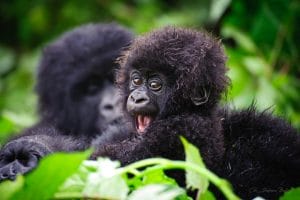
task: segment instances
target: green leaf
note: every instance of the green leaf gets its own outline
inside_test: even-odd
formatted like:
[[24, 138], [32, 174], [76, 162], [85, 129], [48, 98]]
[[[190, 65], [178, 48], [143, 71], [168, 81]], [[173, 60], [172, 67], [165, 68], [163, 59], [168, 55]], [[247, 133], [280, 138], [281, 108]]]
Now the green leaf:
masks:
[[181, 188], [168, 185], [158, 184], [151, 184], [153, 185], [148, 185], [139, 189], [134, 191], [129, 197], [128, 200], [154, 200], [152, 199], [159, 200], [172, 200], [181, 195], [185, 195], [185, 191]]
[[23, 127], [27, 127], [33, 124], [35, 120], [35, 119], [28, 116], [28, 114], [24, 113], [19, 113], [13, 112], [6, 110], [4, 110], [2, 116], [17, 125]]
[[225, 24], [225, 25], [221, 31], [223, 36], [223, 37], [228, 38], [233, 37], [241, 49], [249, 53], [254, 53], [254, 55], [257, 51], [257, 47], [255, 43], [248, 35], [237, 29], [237, 28], [227, 24]]
[[17, 129], [14, 123], [9, 119], [7, 119], [1, 112], [0, 119], [0, 148], [2, 143], [3, 145], [6, 138], [8, 138], [9, 135], [13, 132], [17, 132]]
[[152, 184], [156, 184], [161, 183], [159, 184], [173, 185], [177, 185], [176, 181], [173, 179], [165, 175], [164, 171], [160, 169], [161, 170], [158, 170], [152, 171], [152, 167], [149, 167], [145, 170], [151, 170], [151, 172], [149, 173], [146, 172], [142, 179], [142, 183], [145, 185]]
[[211, 3], [209, 17], [210, 21], [216, 23], [222, 16], [230, 4], [231, 2], [231, 0], [212, 0]]
[[296, 188], [294, 188], [284, 193], [283, 196], [280, 197], [280, 200], [295, 200], [300, 199], [300, 187]]
[[214, 193], [212, 193], [208, 190], [206, 191], [202, 194], [201, 193], [200, 199], [203, 200], [215, 200], [216, 199], [214, 195], [212, 194]]
[[269, 80], [264, 77], [261, 77], [258, 79], [259, 87], [256, 93], [257, 104], [256, 105], [258, 109], [263, 110], [272, 106], [276, 104], [276, 100], [278, 92], [277, 92], [275, 87], [273, 87]]
[[2, 200], [6, 200], [10, 199], [12, 195], [23, 187], [24, 181], [24, 177], [22, 176], [17, 176], [16, 180], [14, 181], [8, 181], [10, 180], [5, 181], [0, 184], [0, 190], [1, 198]]
[[85, 187], [83, 191], [83, 195], [84, 197], [88, 197], [106, 199], [124, 199], [126, 198], [129, 191], [129, 189], [126, 183], [122, 177], [120, 176], [114, 175], [116, 176], [109, 177], [103, 178], [105, 177], [97, 176], [96, 174], [92, 174], [90, 175], [89, 176], [89, 180]]
[[240, 60], [243, 64], [252, 75], [257, 76], [266, 76], [270, 74], [271, 67], [262, 57], [254, 56], [244, 56], [244, 58]]
[[[112, 161], [107, 158], [98, 158], [98, 161], [86, 161], [85, 164], [86, 169], [90, 170], [86, 178], [84, 186], [82, 190], [82, 197], [100, 198], [107, 199], [122, 199], [126, 198], [129, 191], [129, 189], [125, 181], [122, 176], [118, 173], [117, 169], [120, 165], [120, 162]], [[83, 180], [85, 179], [80, 179]]]
[[13, 198], [15, 200], [21, 199], [20, 200], [28, 199], [33, 200], [39, 200], [48, 199], [52, 198], [54, 194], [66, 179], [66, 178], [75, 173], [79, 166], [81, 162], [85, 159], [90, 155], [91, 151], [84, 151], [86, 152], [74, 153], [57, 153], [50, 155], [46, 157], [41, 160], [38, 167], [31, 173], [26, 176], [23, 188], [14, 195]]
[[[187, 187], [193, 189], [198, 189], [200, 193], [202, 193], [206, 191], [209, 185], [209, 183], [208, 179], [201, 176], [197, 173], [195, 171], [187, 170], [186, 173], [186, 177]], [[202, 159], [199, 151], [198, 148], [193, 145], [186, 140], [185, 138], [181, 137], [180, 138], [184, 147], [186, 158], [186, 162], [189, 162], [197, 165], [201, 167], [205, 167], [205, 165]]]
[[77, 196], [82, 197], [82, 193], [85, 187], [89, 173], [96, 172], [97, 170], [98, 165], [98, 161], [85, 160], [80, 166], [77, 172], [67, 179], [61, 187], [60, 186], [59, 192], [57, 192], [54, 196], [59, 198], [66, 197], [70, 197]]
[[85, 187], [86, 182], [86, 178], [87, 174], [83, 175], [85, 176], [84, 178], [78, 174], [75, 174], [73, 175], [65, 181], [65, 183], [60, 187], [59, 192], [58, 191], [55, 195], [55, 197], [59, 197], [74, 196], [75, 193], [76, 195], [77, 196], [82, 196], [82, 192], [84, 187]]
[[146, 185], [155, 184], [162, 184], [169, 185], [178, 186], [177, 182], [173, 179], [165, 175], [165, 174], [163, 170], [159, 168], [158, 170], [156, 166], [152, 167], [147, 167], [143, 172], [142, 178], [141, 176], [136, 176], [132, 178], [127, 178], [127, 183], [130, 187], [130, 188], [134, 190], [138, 188], [142, 187]]
[[139, 177], [134, 176], [133, 178], [129, 177], [126, 177], [125, 180], [127, 184], [131, 190], [135, 190], [143, 186], [144, 186], [144, 185], [141, 178]]
[[97, 172], [99, 165], [99, 160], [97, 161], [85, 160], [80, 166], [78, 171], [65, 181], [65, 183], [61, 186], [59, 191], [55, 195], [56, 198], [67, 198], [74, 197], [83, 198], [83, 191], [86, 186], [88, 177], [90, 173], [92, 173]]

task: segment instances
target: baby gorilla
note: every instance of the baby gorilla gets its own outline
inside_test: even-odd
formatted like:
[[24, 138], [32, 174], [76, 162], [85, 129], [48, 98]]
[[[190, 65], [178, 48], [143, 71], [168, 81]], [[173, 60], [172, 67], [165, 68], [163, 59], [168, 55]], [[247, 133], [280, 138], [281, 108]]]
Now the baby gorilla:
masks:
[[[72, 151], [85, 149], [91, 145], [91, 140], [100, 135], [108, 129], [112, 135], [111, 126], [117, 127], [122, 126], [119, 130], [126, 130], [126, 126], [121, 120], [121, 110], [120, 97], [113, 83], [114, 70], [116, 66], [115, 60], [119, 55], [121, 50], [129, 44], [133, 36], [131, 32], [126, 29], [115, 24], [89, 24], [77, 28], [68, 32], [46, 47], [43, 53], [41, 61], [38, 69], [37, 92], [39, 99], [39, 108], [41, 119], [36, 125], [26, 130], [3, 147], [0, 153], [0, 180], [7, 179], [14, 179], [17, 173], [24, 173], [30, 170], [36, 166], [40, 158], [52, 152], [59, 151]], [[126, 134], [118, 135], [117, 139], [121, 140], [126, 137]]]
[[[123, 99], [123, 108], [126, 116], [132, 123], [134, 136], [120, 143], [99, 146], [92, 158], [101, 155], [120, 160], [124, 165], [142, 159], [152, 157], [163, 157], [171, 159], [184, 159], [184, 151], [178, 135], [182, 135], [200, 148], [206, 164], [212, 170], [217, 171], [224, 155], [224, 139], [222, 131], [222, 116], [218, 116], [218, 103], [221, 97], [221, 93], [225, 91], [229, 81], [225, 74], [227, 70], [225, 66], [226, 58], [218, 42], [206, 34], [187, 29], [168, 27], [137, 38], [120, 59], [120, 69], [117, 74], [117, 82], [121, 90], [121, 95]], [[185, 181], [179, 178], [179, 182], [183, 183]]]
[[[121, 89], [123, 100], [123, 108], [126, 114], [126, 118], [132, 122], [134, 136], [118, 143], [99, 146], [97, 150], [92, 157], [107, 156], [121, 161], [123, 165], [139, 160], [151, 157], [163, 157], [178, 160], [184, 160], [184, 151], [178, 135], [182, 135], [199, 148], [207, 167], [219, 175], [232, 181], [235, 192], [244, 199], [251, 199], [260, 195], [266, 198], [278, 198], [282, 192], [294, 186], [300, 186], [299, 172], [300, 166], [300, 137], [293, 128], [282, 120], [265, 113], [257, 113], [254, 109], [238, 112], [234, 111], [219, 112], [223, 109], [219, 105], [221, 94], [227, 90], [229, 80], [226, 74], [227, 69], [225, 65], [226, 58], [219, 42], [205, 33], [187, 29], [167, 27], [150, 33], [136, 39], [120, 60], [121, 67], [118, 73], [117, 81]], [[184, 179], [175, 172], [175, 178], [180, 184], [184, 184]]]

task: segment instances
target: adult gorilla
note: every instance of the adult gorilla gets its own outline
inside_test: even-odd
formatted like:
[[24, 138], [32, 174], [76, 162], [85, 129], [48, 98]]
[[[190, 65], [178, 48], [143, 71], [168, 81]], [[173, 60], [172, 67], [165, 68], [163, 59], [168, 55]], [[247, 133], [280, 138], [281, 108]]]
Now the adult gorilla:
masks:
[[[124, 164], [151, 157], [165, 157], [171, 159], [184, 159], [183, 148], [178, 135], [182, 135], [198, 147], [208, 168], [233, 182], [234, 190], [244, 199], [251, 199], [260, 195], [269, 199], [277, 198], [284, 191], [294, 186], [300, 185], [299, 171], [300, 167], [300, 137], [293, 128], [282, 120], [265, 113], [258, 113], [254, 110], [222, 114], [218, 105], [222, 93], [226, 91], [229, 81], [225, 74], [226, 70], [225, 64], [226, 58], [220, 46], [220, 42], [214, 39], [207, 34], [187, 29], [167, 27], [136, 39], [120, 61], [121, 66], [118, 76], [118, 82], [122, 90], [123, 106], [128, 118], [135, 128], [134, 137], [118, 143], [99, 146], [93, 157], [106, 156], [119, 160]], [[184, 180], [175, 174], [179, 183], [183, 184]]]
[[[37, 92], [39, 99], [40, 122], [34, 126], [26, 130], [16, 138], [7, 143], [0, 153], [0, 180], [7, 179], [14, 179], [17, 173], [24, 173], [30, 170], [36, 166], [40, 158], [54, 151], [72, 151], [85, 149], [91, 145], [91, 140], [100, 135], [111, 126], [122, 126], [121, 130], [124, 130], [123, 124], [120, 120], [121, 116], [120, 96], [113, 84], [114, 70], [116, 66], [115, 60], [119, 55], [121, 50], [131, 42], [133, 36], [131, 32], [126, 29], [115, 24], [88, 24], [77, 28], [66, 33], [45, 48], [38, 69]], [[127, 134], [118, 135], [118, 140], [122, 140]]]

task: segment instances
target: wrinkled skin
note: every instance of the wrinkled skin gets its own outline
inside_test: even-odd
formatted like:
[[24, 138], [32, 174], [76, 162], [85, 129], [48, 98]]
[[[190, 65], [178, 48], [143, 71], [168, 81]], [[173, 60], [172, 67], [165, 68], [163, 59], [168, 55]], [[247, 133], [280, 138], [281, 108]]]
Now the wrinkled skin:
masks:
[[0, 180], [7, 179], [14, 180], [18, 172], [19, 173], [25, 173], [29, 171], [37, 165], [39, 159], [51, 151], [45, 145], [36, 143], [36, 142], [28, 140], [24, 140], [16, 140], [9, 143], [4, 147], [0, 154], [0, 165], [1, 167]]
[[136, 129], [139, 134], [143, 134], [147, 128], [160, 112], [164, 109], [170, 88], [168, 86], [166, 77], [160, 73], [154, 73], [147, 71], [143, 71], [135, 70], [130, 73], [130, 93], [126, 104], [127, 110], [135, 124]]

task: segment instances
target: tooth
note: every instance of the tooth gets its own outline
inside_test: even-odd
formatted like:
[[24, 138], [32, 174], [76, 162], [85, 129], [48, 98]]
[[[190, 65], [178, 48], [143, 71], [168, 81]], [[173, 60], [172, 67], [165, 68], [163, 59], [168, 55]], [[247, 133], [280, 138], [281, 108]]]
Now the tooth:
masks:
[[138, 123], [141, 124], [142, 122], [142, 116], [140, 115], [138, 115]]
[[136, 126], [137, 130], [139, 133], [143, 133], [145, 130], [150, 124], [152, 120], [152, 117], [150, 116], [141, 115], [137, 115], [136, 118]]

